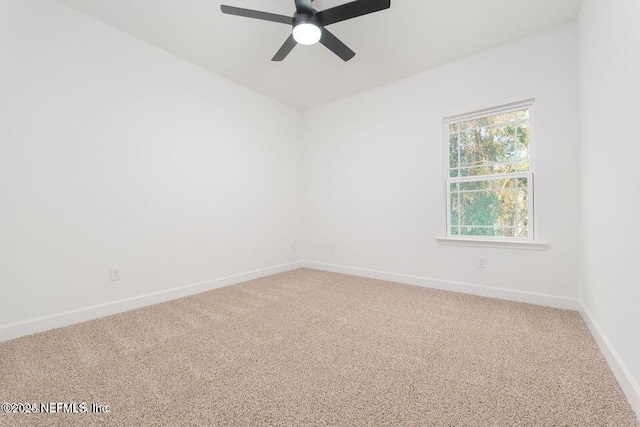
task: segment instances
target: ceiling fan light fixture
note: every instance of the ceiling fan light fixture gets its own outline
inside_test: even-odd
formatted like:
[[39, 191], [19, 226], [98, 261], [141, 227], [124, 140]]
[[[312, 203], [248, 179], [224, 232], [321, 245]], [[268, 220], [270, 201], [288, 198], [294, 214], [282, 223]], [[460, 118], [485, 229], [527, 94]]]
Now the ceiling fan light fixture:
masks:
[[391, 6], [391, 0], [354, 0], [344, 4], [320, 11], [315, 10], [312, 4], [313, 0], [294, 0], [296, 11], [292, 17], [283, 15], [225, 5], [221, 5], [221, 11], [226, 14], [274, 22], [287, 25], [291, 29], [291, 33], [272, 59], [275, 62], [283, 61], [297, 44], [310, 45], [320, 42], [345, 62], [350, 60], [357, 54], [325, 28], [329, 25], [387, 9]]
[[320, 41], [322, 33], [320, 27], [314, 23], [308, 21], [306, 22], [301, 22], [295, 25], [292, 32], [294, 40], [298, 43], [304, 45], [312, 45], [317, 43]]

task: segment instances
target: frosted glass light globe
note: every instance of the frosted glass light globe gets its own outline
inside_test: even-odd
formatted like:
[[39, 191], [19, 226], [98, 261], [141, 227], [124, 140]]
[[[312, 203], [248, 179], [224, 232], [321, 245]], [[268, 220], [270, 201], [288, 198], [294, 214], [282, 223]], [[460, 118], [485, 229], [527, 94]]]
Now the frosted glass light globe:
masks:
[[321, 37], [321, 29], [317, 25], [310, 23], [304, 22], [297, 25], [293, 28], [293, 36], [297, 43], [304, 45], [312, 45], [320, 41]]

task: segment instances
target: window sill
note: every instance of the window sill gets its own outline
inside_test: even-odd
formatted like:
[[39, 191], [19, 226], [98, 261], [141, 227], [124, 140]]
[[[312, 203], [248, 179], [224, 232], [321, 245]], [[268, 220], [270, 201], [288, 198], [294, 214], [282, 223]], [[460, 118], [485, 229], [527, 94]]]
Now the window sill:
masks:
[[454, 237], [449, 237], [447, 238], [436, 238], [437, 242], [442, 245], [463, 246], [485, 247], [494, 248], [541, 251], [545, 251], [549, 249], [549, 245], [545, 243], [526, 241], [493, 240], [487, 239], [462, 238]]

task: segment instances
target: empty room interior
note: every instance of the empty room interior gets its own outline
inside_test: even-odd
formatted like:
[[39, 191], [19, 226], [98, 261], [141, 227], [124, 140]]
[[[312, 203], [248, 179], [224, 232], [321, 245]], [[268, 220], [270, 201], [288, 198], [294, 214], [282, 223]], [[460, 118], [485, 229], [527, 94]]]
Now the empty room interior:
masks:
[[638, 271], [640, 130], [640, 0], [0, 0], [0, 425], [13, 426], [197, 426], [597, 426], [640, 427], [640, 278]]

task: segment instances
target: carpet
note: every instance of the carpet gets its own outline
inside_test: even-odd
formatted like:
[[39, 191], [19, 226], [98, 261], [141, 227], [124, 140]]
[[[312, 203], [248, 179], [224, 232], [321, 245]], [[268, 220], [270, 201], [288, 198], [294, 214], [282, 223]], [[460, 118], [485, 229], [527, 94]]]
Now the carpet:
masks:
[[[605, 360], [577, 312], [454, 293], [308, 269], [300, 269], [108, 317], [0, 343], [0, 402], [52, 403], [57, 414], [0, 414], [0, 425], [71, 425], [174, 426], [178, 425], [289, 426], [319, 425], [355, 426], [640, 426]], [[57, 402], [109, 408], [108, 413], [83, 413], [82, 407], [58, 406]]]

